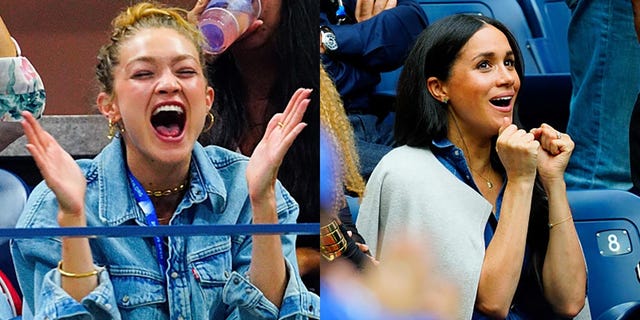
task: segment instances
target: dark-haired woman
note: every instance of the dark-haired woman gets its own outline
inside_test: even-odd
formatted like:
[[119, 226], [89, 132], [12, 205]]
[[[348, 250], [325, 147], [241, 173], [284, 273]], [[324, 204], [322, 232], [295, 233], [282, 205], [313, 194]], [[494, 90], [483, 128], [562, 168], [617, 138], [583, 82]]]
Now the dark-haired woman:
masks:
[[421, 34], [407, 60], [398, 85], [396, 135], [399, 147], [386, 156], [375, 170], [367, 186], [357, 225], [377, 258], [384, 264], [387, 242], [401, 233], [408, 233], [425, 241], [439, 259], [439, 268], [459, 285], [461, 292], [460, 319], [550, 319], [575, 316], [583, 308], [586, 288], [586, 268], [567, 199], [563, 173], [574, 147], [570, 137], [545, 124], [526, 132], [514, 123], [514, 110], [523, 75], [522, 57], [514, 37], [501, 22], [483, 16], [455, 15], [434, 23]]

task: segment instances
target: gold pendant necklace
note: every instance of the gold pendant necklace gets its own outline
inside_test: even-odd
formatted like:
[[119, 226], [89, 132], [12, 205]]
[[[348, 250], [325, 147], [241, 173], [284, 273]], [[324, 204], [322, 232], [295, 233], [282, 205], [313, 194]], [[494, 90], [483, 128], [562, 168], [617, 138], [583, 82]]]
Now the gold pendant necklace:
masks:
[[486, 184], [487, 186], [490, 190], [493, 189], [493, 183], [488, 179], [475, 170], [470, 167], [472, 166], [469, 166], [469, 169], [473, 172], [474, 172], [479, 176], [486, 181]]
[[494, 184], [488, 179], [478, 172], [472, 168], [471, 160], [471, 156], [469, 152], [468, 153], [468, 148], [465, 141], [457, 122], [455, 115], [453, 115], [454, 122], [458, 133], [463, 144], [464, 150], [468, 157], [468, 166], [470, 170], [470, 171], [474, 172], [483, 179], [485, 180], [487, 186], [491, 191], [493, 188]]

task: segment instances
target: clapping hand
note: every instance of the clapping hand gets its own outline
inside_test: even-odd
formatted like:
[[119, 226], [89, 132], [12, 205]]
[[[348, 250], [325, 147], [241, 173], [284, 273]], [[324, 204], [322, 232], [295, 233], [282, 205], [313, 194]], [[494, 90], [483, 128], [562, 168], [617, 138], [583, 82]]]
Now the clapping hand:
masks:
[[304, 114], [310, 101], [309, 97], [311, 93], [312, 89], [298, 89], [293, 95], [283, 113], [276, 113], [269, 122], [263, 137], [254, 150], [247, 167], [246, 176], [248, 185], [249, 195], [252, 201], [273, 201], [274, 197], [274, 187], [279, 168], [285, 155], [295, 139], [307, 124], [301, 121]]
[[86, 223], [84, 215], [84, 198], [86, 190], [86, 178], [78, 165], [74, 160], [57, 142], [49, 133], [44, 130], [36, 120], [31, 113], [25, 111], [21, 114], [25, 119], [21, 122], [28, 140], [26, 147], [33, 157], [47, 185], [55, 194], [59, 204], [60, 213], [58, 219], [61, 226], [80, 226]]

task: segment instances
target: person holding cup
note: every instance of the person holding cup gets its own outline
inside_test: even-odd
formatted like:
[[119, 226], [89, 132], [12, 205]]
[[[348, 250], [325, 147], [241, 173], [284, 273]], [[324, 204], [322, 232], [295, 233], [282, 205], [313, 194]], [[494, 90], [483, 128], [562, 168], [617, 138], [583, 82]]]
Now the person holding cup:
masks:
[[[299, 222], [319, 222], [318, 172], [319, 162], [319, 77], [318, 40], [308, 35], [317, 33], [317, 19], [319, 12], [317, 0], [261, 0], [261, 13], [243, 34], [221, 54], [209, 56], [207, 68], [210, 85], [217, 89], [213, 108], [216, 118], [216, 125], [198, 139], [204, 145], [215, 144], [250, 156], [267, 126], [269, 118], [280, 111], [298, 87], [312, 88], [311, 103], [302, 120], [309, 125], [294, 142], [283, 162], [278, 178], [300, 206]], [[309, 290], [314, 291], [319, 287], [319, 265], [320, 261], [319, 240], [317, 236], [299, 236], [297, 242], [300, 271]], [[210, 1], [203, 0], [197, 2], [189, 14], [189, 20], [196, 25]]]
[[251, 24], [256, 22], [261, 13], [261, 4], [260, 0], [210, 0], [206, 6], [204, 11], [199, 17], [198, 25], [206, 40], [205, 51], [211, 54], [220, 54], [236, 41], [240, 35], [247, 31]]

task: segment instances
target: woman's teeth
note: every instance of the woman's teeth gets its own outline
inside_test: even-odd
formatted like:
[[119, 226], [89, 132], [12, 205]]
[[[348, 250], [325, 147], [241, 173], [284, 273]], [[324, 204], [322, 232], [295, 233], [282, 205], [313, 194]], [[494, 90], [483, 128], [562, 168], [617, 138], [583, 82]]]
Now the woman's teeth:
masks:
[[493, 105], [501, 107], [505, 107], [509, 105], [512, 99], [512, 97], [500, 97], [502, 98], [491, 99], [490, 101]]
[[161, 106], [154, 110], [153, 114], [154, 116], [161, 112], [165, 111], [172, 112], [176, 112], [179, 114], [185, 113], [181, 107], [173, 105], [167, 105], [165, 106]]

